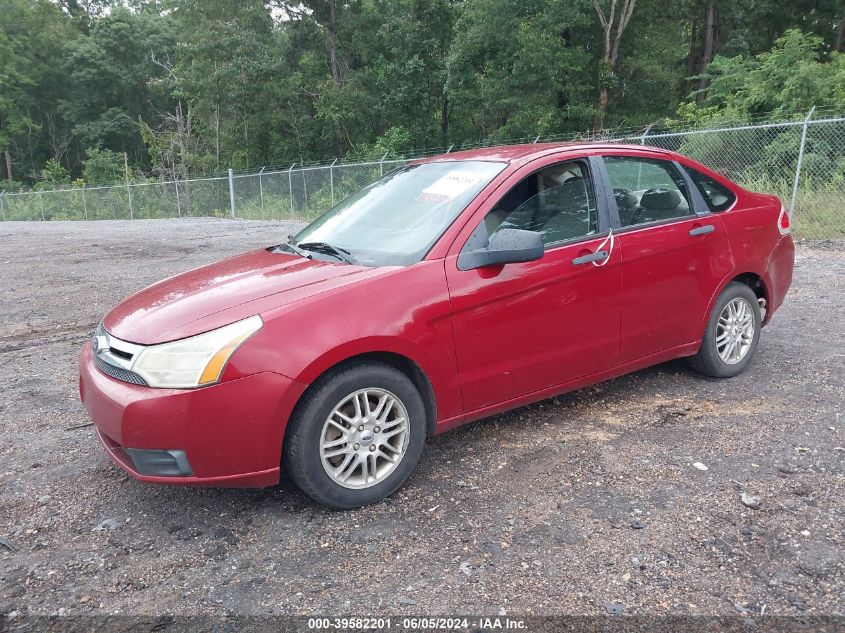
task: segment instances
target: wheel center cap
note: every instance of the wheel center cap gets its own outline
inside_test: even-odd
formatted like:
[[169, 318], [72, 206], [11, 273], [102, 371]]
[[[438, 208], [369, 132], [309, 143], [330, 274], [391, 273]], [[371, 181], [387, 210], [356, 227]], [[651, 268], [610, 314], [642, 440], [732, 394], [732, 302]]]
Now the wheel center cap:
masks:
[[372, 442], [374, 438], [374, 434], [372, 430], [368, 429], [360, 433], [359, 441], [363, 445], [368, 445]]

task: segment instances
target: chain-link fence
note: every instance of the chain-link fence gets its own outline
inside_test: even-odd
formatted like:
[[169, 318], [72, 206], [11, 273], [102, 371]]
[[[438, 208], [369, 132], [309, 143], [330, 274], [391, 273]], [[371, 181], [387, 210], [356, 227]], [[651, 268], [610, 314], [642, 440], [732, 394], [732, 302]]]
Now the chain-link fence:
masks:
[[[315, 165], [273, 169], [246, 174], [229, 172], [227, 176], [171, 181], [135, 183], [105, 187], [80, 187], [49, 191], [7, 192], [0, 194], [0, 219], [5, 220], [82, 220], [190, 217], [206, 216], [304, 221], [313, 219], [342, 199], [410, 159]], [[845, 116], [813, 117], [812, 111], [802, 120], [760, 123], [713, 129], [655, 132], [652, 128], [634, 133], [610, 133], [569, 136], [568, 140], [613, 140], [669, 149], [692, 157], [751, 190], [778, 194], [790, 210], [796, 235], [809, 239], [845, 239]], [[565, 139], [538, 137], [527, 142]]]

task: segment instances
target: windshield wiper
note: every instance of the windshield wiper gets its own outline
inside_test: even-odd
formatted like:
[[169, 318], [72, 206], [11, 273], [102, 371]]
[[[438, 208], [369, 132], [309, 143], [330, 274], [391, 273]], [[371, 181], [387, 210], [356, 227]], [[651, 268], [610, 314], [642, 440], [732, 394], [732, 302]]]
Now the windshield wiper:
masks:
[[325, 242], [300, 242], [297, 246], [299, 248], [331, 255], [344, 262], [353, 265], [357, 264], [349, 251], [340, 247], [335, 246]]
[[313, 257], [310, 253], [308, 253], [300, 248], [290, 240], [287, 240], [282, 246], [282, 248], [285, 248], [298, 255], [305, 258], [309, 259]]

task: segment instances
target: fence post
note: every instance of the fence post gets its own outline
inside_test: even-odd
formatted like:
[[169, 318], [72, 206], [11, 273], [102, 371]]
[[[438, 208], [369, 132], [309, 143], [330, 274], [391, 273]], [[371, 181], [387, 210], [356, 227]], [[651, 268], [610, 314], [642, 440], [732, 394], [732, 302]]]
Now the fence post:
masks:
[[792, 196], [789, 211], [790, 218], [793, 216], [797, 199], [800, 174], [802, 166], [804, 152], [807, 132], [809, 123], [815, 109], [814, 105], [808, 113], [803, 123], [796, 169], [793, 186]]
[[39, 194], [41, 217], [42, 221], [46, 221], [45, 214], [45, 213], [43, 201], [43, 190], [39, 192]]
[[383, 163], [385, 159], [388, 154], [388, 152], [386, 152], [381, 159], [379, 163], [380, 165], [380, 175], [382, 176], [384, 175], [383, 168]]
[[[646, 140], [651, 128], [652, 128], [653, 124], [650, 124], [645, 130], [640, 139], [640, 144], [645, 146]], [[641, 185], [642, 173], [643, 163], [640, 161], [638, 164], [637, 187], [639, 188]]]
[[261, 214], [262, 220], [265, 220], [265, 210], [264, 203], [263, 188], [262, 175], [265, 168], [263, 165], [258, 175], [259, 185]]
[[0, 191], [0, 214], [2, 214], [2, 221], [6, 222], [5, 209], [5, 205], [4, 200], [5, 190], [1, 190], [3, 191]]
[[307, 215], [310, 209], [306, 178], [304, 164], [300, 170], [300, 172], [302, 177], [304, 197], [304, 206]]
[[128, 198], [128, 204], [129, 208], [130, 220], [134, 219], [134, 216], [132, 200], [129, 177], [128, 160], [128, 153], [124, 151], [125, 182]]
[[83, 204], [84, 214], [84, 219], [88, 221], [87, 203], [85, 191], [85, 186], [86, 188], [87, 183], [83, 183], [83, 185], [81, 189]]
[[229, 190], [230, 204], [231, 218], [236, 220], [235, 194], [234, 189], [234, 181], [233, 172], [232, 168], [228, 168], [228, 178]]
[[335, 203], [334, 182], [334, 166], [338, 159], [336, 158], [330, 166], [330, 181], [331, 203], [333, 207]]
[[179, 188], [178, 177], [174, 177], [174, 183], [176, 196], [177, 212], [177, 217], [181, 217], [181, 205], [179, 193]]
[[290, 213], [292, 219], [294, 215], [294, 207], [292, 185], [292, 170], [297, 163], [293, 163], [288, 170], [289, 187], [289, 191]]

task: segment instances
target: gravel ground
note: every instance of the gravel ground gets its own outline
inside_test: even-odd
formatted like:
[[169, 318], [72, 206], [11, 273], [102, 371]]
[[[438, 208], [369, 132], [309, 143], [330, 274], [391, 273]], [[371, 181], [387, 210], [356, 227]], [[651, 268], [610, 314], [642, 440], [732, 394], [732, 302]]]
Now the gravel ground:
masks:
[[[799, 244], [795, 282], [785, 305], [764, 332], [756, 358], [746, 373], [730, 381], [703, 380], [680, 362], [669, 363], [457, 429], [430, 441], [419, 468], [404, 488], [387, 502], [343, 514], [316, 507], [287, 483], [264, 490], [183, 489], [139, 484], [112, 465], [97, 443], [77, 394], [76, 353], [103, 314], [123, 297], [160, 278], [235, 253], [281, 241], [293, 227], [268, 223], [216, 220], [159, 220], [132, 222], [0, 224], [0, 435], [0, 613], [39, 614], [340, 614], [597, 614], [622, 610], [626, 614], [845, 614], [845, 435], [842, 337], [845, 333], [845, 246], [834, 244]], [[742, 504], [742, 491], [762, 499], [758, 510]], [[117, 529], [92, 531], [109, 518]]]

